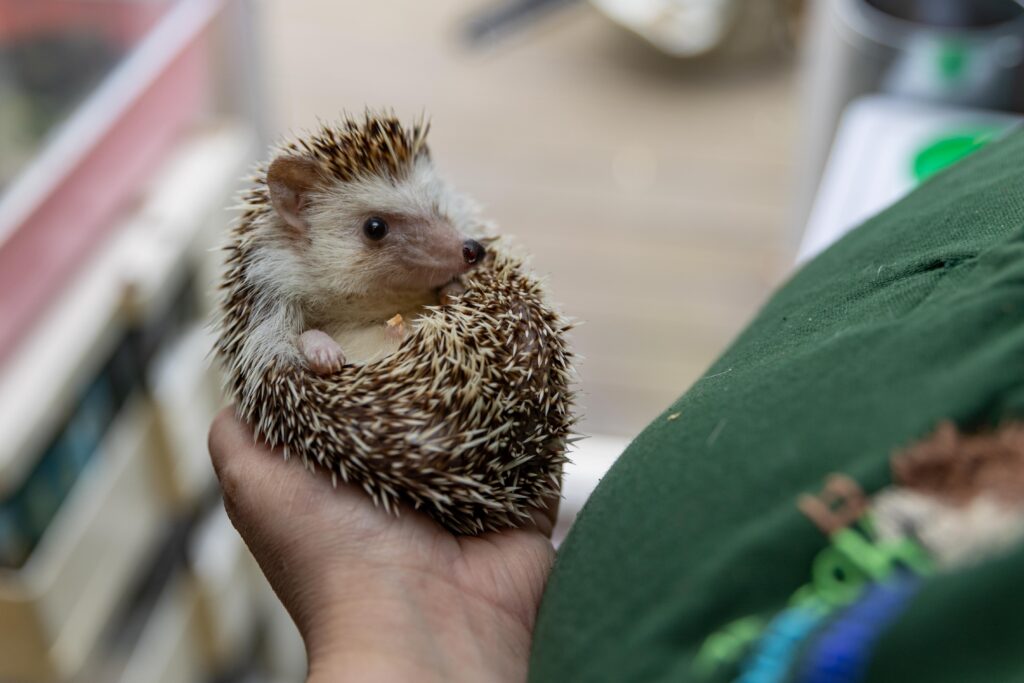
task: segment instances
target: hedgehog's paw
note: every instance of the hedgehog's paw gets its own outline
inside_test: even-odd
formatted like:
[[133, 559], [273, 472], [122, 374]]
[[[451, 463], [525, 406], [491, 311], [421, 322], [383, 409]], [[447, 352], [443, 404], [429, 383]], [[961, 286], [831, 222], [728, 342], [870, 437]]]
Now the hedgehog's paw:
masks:
[[341, 369], [345, 362], [344, 354], [337, 342], [322, 330], [308, 330], [300, 335], [298, 345], [310, 368], [315, 373], [321, 375], [333, 373]]
[[460, 281], [455, 280], [442, 287], [439, 291], [439, 301], [441, 305], [447, 305], [451, 303], [454, 297], [460, 296], [466, 292], [466, 288]]

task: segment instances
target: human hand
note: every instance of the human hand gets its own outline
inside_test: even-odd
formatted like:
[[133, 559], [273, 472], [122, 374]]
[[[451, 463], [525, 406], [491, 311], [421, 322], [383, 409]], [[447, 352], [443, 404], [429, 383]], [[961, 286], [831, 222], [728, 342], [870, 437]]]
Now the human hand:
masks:
[[333, 488], [329, 478], [308, 472], [297, 460], [288, 461], [253, 440], [252, 431], [227, 408], [214, 421], [209, 438], [211, 458], [222, 487], [227, 512], [304, 637], [309, 664], [308, 681], [500, 681], [525, 679], [535, 616], [554, 555], [550, 536], [557, 504], [534, 515], [533, 525], [472, 537], [456, 537], [422, 514], [405, 507], [397, 518], [376, 507], [363, 491], [349, 484]]

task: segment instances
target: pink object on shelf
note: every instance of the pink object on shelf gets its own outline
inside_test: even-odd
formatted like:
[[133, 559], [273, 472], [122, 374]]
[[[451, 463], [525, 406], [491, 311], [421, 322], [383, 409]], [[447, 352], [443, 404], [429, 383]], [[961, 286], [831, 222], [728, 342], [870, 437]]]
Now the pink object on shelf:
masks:
[[164, 14], [171, 3], [166, 0], [158, 2], [126, 2], [122, 0], [93, 0], [89, 2], [78, 0], [0, 0], [0, 42], [7, 42], [20, 36], [31, 35], [66, 27], [84, 27], [117, 38], [122, 45], [129, 46], [135, 42]]
[[[59, 155], [25, 174], [34, 174], [23, 197], [5, 197], [0, 206], [20, 215], [0, 215], [0, 361], [14, 349], [23, 332], [68, 281], [80, 264], [116, 223], [117, 215], [133, 198], [186, 127], [204, 111], [210, 91], [205, 32], [221, 3], [210, 0], [185, 0], [174, 7], [140, 45], [58, 132], [52, 144], [68, 150], [70, 158], [66, 163]], [[20, 189], [17, 178], [9, 189], [13, 193]]]

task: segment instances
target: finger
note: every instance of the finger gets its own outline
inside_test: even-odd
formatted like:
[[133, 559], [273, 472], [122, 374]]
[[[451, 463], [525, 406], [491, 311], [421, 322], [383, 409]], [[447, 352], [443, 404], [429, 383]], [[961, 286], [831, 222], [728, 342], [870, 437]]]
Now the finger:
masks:
[[233, 406], [224, 409], [217, 415], [212, 423], [208, 439], [208, 446], [213, 466], [218, 478], [222, 479], [243, 475], [253, 465], [259, 467], [271, 459], [266, 457], [270, 450], [256, 441], [253, 433], [247, 425], [236, 417]]
[[208, 442], [212, 463], [219, 476], [221, 472], [238, 470], [243, 474], [255, 468], [256, 473], [261, 473], [268, 468], [282, 472], [295, 470], [282, 456], [278, 449], [273, 449], [257, 439], [251, 427], [237, 417], [232, 406], [222, 410], [215, 418], [211, 427]]
[[226, 408], [219, 413], [212, 424], [208, 439], [208, 445], [213, 466], [227, 501], [238, 501], [252, 498], [268, 501], [278, 496], [283, 489], [283, 484], [298, 479], [314, 481], [318, 478], [306, 476], [305, 468], [284, 460], [279, 453], [256, 441], [250, 427], [236, 417], [233, 408]]
[[236, 449], [240, 440], [237, 432], [241, 426], [234, 413], [234, 407], [230, 406], [221, 410], [215, 417], [211, 425], [208, 437], [208, 448], [212, 464], [219, 478], [227, 464], [231, 453]]
[[208, 449], [214, 471], [220, 483], [226, 497], [232, 498], [237, 484], [233, 476], [229, 476], [228, 470], [234, 453], [240, 450], [239, 446], [240, 438], [236, 432], [240, 427], [234, 413], [234, 407], [227, 407], [218, 413], [211, 426], [208, 436]]
[[316, 515], [323, 505], [340, 506], [364, 503], [364, 492], [356, 487], [340, 485], [319, 468], [313, 475], [299, 458], [284, 459], [280, 451], [259, 443], [248, 425], [237, 418], [233, 410], [229, 408], [220, 412], [212, 424], [209, 436], [209, 448], [212, 462], [230, 512], [236, 517], [264, 514], [267, 509], [276, 509], [283, 515]]

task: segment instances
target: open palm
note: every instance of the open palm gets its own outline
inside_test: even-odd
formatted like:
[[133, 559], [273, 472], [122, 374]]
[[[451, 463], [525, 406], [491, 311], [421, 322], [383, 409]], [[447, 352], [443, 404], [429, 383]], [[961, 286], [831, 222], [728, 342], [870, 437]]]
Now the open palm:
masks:
[[214, 422], [210, 435], [210, 451], [229, 515], [302, 633], [307, 646], [311, 680], [523, 680], [536, 611], [554, 555], [550, 539], [554, 508], [538, 514], [528, 527], [473, 537], [455, 537], [423, 514], [404, 508], [398, 518], [376, 507], [362, 491], [351, 485], [332, 486], [330, 481], [254, 442], [251, 430], [226, 409]]

